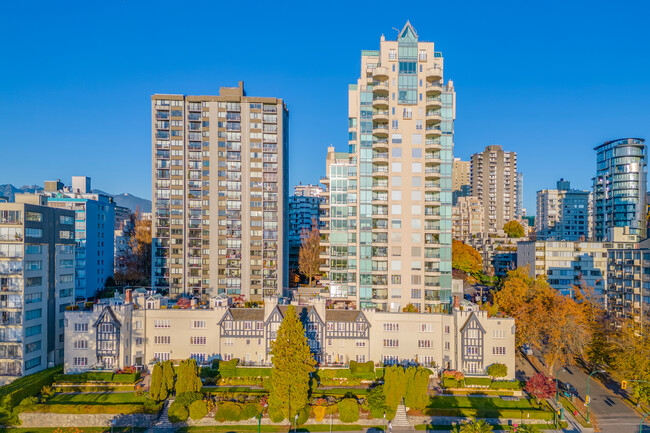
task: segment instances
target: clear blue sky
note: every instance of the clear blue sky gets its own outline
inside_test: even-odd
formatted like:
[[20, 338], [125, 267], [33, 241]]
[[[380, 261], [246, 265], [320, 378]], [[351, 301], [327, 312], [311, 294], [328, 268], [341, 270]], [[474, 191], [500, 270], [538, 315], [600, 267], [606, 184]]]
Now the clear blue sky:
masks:
[[315, 182], [324, 174], [324, 158], [328, 144], [347, 150], [347, 86], [359, 77], [361, 49], [377, 49], [381, 33], [392, 39], [409, 18], [422, 39], [435, 42], [445, 59], [445, 78], [454, 80], [457, 92], [456, 155], [465, 159], [488, 144], [501, 144], [505, 149], [518, 152], [520, 169], [525, 175], [525, 207], [533, 214], [535, 190], [552, 187], [560, 176], [569, 179], [575, 187], [588, 188], [595, 168], [594, 146], [606, 140], [627, 136], [650, 138], [650, 34], [647, 27], [650, 8], [645, 2], [486, 1], [366, 2], [312, 2], [160, 1], [148, 3], [125, 0], [89, 2], [5, 2], [0, 20], [0, 183], [31, 184], [61, 177], [68, 184], [72, 175], [90, 175], [95, 187], [114, 193], [129, 192], [150, 199], [150, 94], [157, 93], [215, 94], [220, 86], [231, 86], [244, 79], [248, 95], [283, 97], [290, 108], [290, 183]]

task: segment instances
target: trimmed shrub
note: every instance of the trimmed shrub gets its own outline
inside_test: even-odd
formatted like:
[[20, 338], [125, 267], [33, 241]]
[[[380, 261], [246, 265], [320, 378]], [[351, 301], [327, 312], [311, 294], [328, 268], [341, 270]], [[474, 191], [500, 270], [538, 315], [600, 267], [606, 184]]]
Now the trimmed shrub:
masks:
[[239, 421], [242, 410], [242, 408], [240, 404], [232, 402], [218, 402], [218, 409], [216, 414], [215, 419], [220, 422], [229, 421]]
[[490, 389], [505, 390], [519, 390], [523, 388], [523, 383], [517, 380], [509, 381], [502, 380], [498, 381], [493, 381], [490, 385]]
[[461, 381], [454, 379], [450, 377], [443, 377], [442, 386], [445, 388], [462, 388], [463, 386], [463, 382], [461, 379]]
[[256, 403], [246, 403], [242, 408], [241, 414], [240, 416], [240, 420], [246, 420], [257, 417], [261, 411], [261, 406]]
[[28, 397], [37, 395], [44, 386], [51, 386], [56, 375], [60, 375], [63, 370], [63, 366], [57, 366], [18, 379], [7, 385], [0, 388], [0, 424], [8, 425], [11, 424], [19, 424], [19, 421], [13, 410], [23, 400]]
[[339, 420], [345, 423], [349, 423], [358, 421], [359, 417], [359, 406], [356, 400], [352, 398], [346, 398], [338, 401]]
[[323, 420], [326, 413], [327, 407], [325, 406], [315, 406], [313, 409], [315, 415], [315, 419], [318, 423], [319, 422]]
[[134, 373], [118, 374], [114, 374], [111, 381], [113, 382], [120, 383], [134, 383], [138, 380], [139, 380], [141, 376], [141, 372], [136, 372]]
[[147, 413], [157, 413], [161, 410], [164, 403], [158, 403], [155, 401], [151, 399], [147, 398], [143, 404], [144, 412]]
[[487, 374], [493, 378], [495, 378], [506, 377], [508, 372], [507, 366], [503, 364], [499, 363], [496, 363], [489, 366], [488, 366], [487, 370]]
[[269, 417], [273, 423], [279, 423], [284, 420], [284, 416], [280, 410], [276, 408], [272, 407], [269, 407]]
[[219, 374], [219, 370], [208, 367], [202, 367], [200, 370], [200, 377], [203, 378], [216, 378]]
[[199, 420], [205, 417], [208, 413], [208, 409], [206, 403], [202, 400], [197, 400], [189, 405], [189, 415], [192, 420]]
[[[217, 367], [219, 374], [223, 377], [232, 377], [236, 376], [236, 369], [239, 359], [236, 358], [229, 361], [217, 361]], [[213, 368], [215, 368], [215, 363], [213, 363]]]
[[201, 392], [185, 392], [176, 395], [175, 401], [184, 406], [189, 407], [193, 403], [199, 400], [202, 400], [203, 396]]
[[465, 385], [468, 386], [490, 387], [492, 380], [491, 378], [466, 377], [465, 380]]
[[168, 412], [168, 418], [171, 423], [175, 423], [182, 422], [187, 420], [189, 416], [189, 412], [187, 408], [183, 405], [175, 401], [169, 406]]
[[370, 412], [373, 418], [382, 418], [384, 413], [386, 410], [386, 401], [384, 392], [383, 385], [379, 385], [370, 390], [368, 393], [366, 400], [370, 408]]
[[359, 363], [355, 361], [350, 361], [349, 363], [350, 369], [353, 375], [368, 373], [374, 373], [375, 371], [374, 366], [374, 362], [370, 361], [363, 363]]

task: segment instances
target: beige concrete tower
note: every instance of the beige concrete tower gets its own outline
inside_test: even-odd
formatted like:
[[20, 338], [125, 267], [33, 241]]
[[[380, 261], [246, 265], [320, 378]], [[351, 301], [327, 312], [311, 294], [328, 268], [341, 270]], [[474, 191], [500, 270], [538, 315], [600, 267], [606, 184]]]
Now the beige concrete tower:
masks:
[[516, 219], [517, 192], [517, 153], [504, 151], [500, 145], [492, 145], [486, 147], [483, 152], [472, 155], [471, 160], [471, 195], [479, 198], [484, 210], [485, 230], [490, 233], [499, 232], [507, 222]]
[[282, 99], [246, 96], [241, 81], [238, 88], [221, 88], [218, 96], [152, 95], [153, 237], [153, 286], [161, 288], [170, 288], [170, 296], [224, 294], [255, 301], [263, 297], [280, 295], [286, 284], [286, 254], [285, 206], [287, 197], [288, 149], [288, 111]]
[[349, 154], [329, 151], [327, 165], [327, 186], [323, 235], [325, 283], [334, 302], [353, 304], [358, 308], [373, 308], [384, 311], [400, 311], [409, 304], [421, 312], [446, 311], [451, 303], [451, 172], [453, 144], [453, 123], [455, 116], [455, 94], [452, 82], [443, 83], [443, 58], [431, 42], [421, 42], [412, 25], [408, 22], [400, 32], [396, 41], [388, 41], [382, 36], [379, 50], [363, 50], [361, 58], [361, 77], [349, 87]]

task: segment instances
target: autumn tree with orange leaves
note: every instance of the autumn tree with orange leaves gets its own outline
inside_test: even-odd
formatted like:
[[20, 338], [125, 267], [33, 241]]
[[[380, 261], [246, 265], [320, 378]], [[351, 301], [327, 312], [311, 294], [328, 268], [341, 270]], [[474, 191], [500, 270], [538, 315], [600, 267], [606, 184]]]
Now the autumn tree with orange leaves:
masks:
[[130, 214], [131, 221], [130, 228], [124, 234], [127, 240], [127, 248], [123, 251], [121, 251], [116, 259], [116, 266], [115, 279], [118, 285], [140, 285], [149, 286], [151, 282], [152, 250], [152, 243], [151, 220], [143, 219], [140, 213]]

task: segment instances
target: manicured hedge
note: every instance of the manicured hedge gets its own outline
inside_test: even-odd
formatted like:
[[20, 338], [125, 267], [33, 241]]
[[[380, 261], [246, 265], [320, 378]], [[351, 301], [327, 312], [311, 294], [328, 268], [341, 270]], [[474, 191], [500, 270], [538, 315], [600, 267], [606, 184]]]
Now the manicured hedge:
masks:
[[28, 397], [37, 395], [44, 386], [50, 386], [53, 382], [55, 376], [61, 374], [63, 370], [63, 366], [56, 366], [18, 379], [7, 385], [0, 388], [0, 424], [6, 425], [20, 423], [14, 412], [14, 408], [19, 405], [22, 400]]
[[220, 422], [229, 421], [239, 421], [242, 411], [242, 407], [240, 404], [232, 402], [218, 402], [218, 409], [215, 416], [215, 419]]
[[175, 423], [182, 422], [187, 420], [189, 416], [189, 412], [187, 408], [182, 404], [175, 401], [169, 406], [168, 412], [168, 418], [171, 423]]
[[355, 361], [350, 361], [349, 365], [350, 369], [353, 374], [366, 373], [374, 373], [375, 369], [374, 368], [374, 362], [370, 361], [363, 363], [359, 363]]
[[339, 401], [338, 404], [339, 420], [342, 422], [349, 423], [358, 421], [359, 417], [359, 407], [358, 403], [356, 399], [350, 398], [346, 398]]
[[490, 387], [492, 380], [491, 378], [466, 377], [465, 378], [465, 385], [468, 386], [472, 386]]
[[509, 381], [501, 380], [503, 381], [493, 381], [490, 385], [490, 389], [509, 390], [518, 390], [522, 389], [524, 385], [523, 382], [517, 380]]
[[450, 377], [443, 377], [443, 380], [442, 384], [444, 388], [459, 388], [463, 387], [463, 380], [456, 380]]
[[240, 416], [240, 420], [247, 420], [258, 416], [262, 409], [260, 405], [256, 403], [247, 403], [243, 405]]
[[217, 369], [222, 377], [234, 377], [239, 359], [236, 358], [229, 361], [219, 361], [217, 360], [213, 362], [212, 368]]
[[54, 381], [58, 383], [85, 383], [94, 382], [117, 383], [134, 383], [140, 379], [140, 372], [116, 374], [112, 372], [85, 372], [80, 374], [58, 374], [54, 376]]
[[202, 400], [198, 400], [190, 404], [189, 409], [189, 416], [194, 420], [199, 420], [205, 417], [208, 413], [208, 409], [206, 403]]

